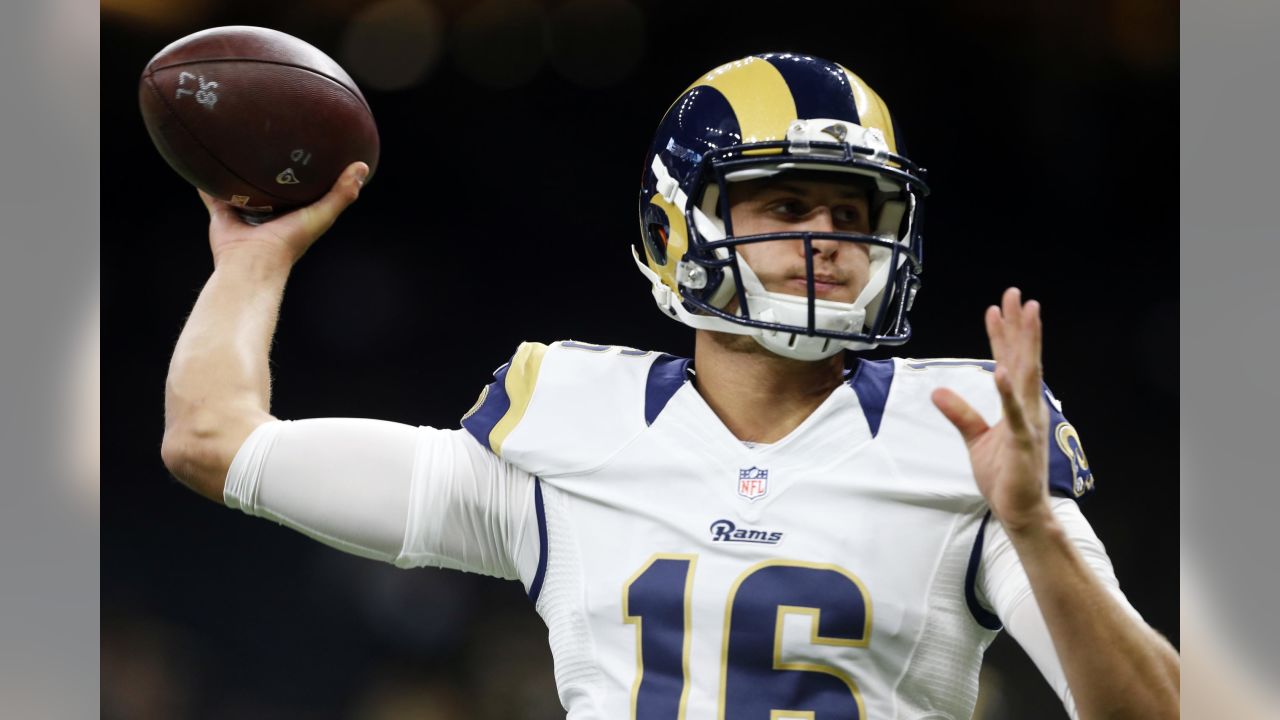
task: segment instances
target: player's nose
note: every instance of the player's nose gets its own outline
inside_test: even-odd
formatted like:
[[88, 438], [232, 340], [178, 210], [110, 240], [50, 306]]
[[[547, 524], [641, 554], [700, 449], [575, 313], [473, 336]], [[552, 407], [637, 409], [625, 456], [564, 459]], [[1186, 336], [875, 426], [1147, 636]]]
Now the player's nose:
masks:
[[814, 232], [835, 232], [835, 223], [831, 209], [827, 207], [823, 206], [814, 210], [806, 219], [804, 224], [807, 231]]
[[[829, 208], [822, 208], [812, 213], [803, 224], [802, 232], [817, 233], [832, 233], [836, 231], [835, 221]], [[826, 238], [811, 237], [809, 243], [810, 253], [824, 257], [832, 257], [839, 251], [840, 241]], [[804, 245], [801, 241], [800, 253], [804, 253]]]

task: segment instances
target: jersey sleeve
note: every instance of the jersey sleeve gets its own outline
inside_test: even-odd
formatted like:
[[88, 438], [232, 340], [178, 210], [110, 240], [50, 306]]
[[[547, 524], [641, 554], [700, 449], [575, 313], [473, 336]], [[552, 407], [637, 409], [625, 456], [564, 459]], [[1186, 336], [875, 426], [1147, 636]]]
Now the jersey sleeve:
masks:
[[482, 449], [467, 433], [354, 418], [329, 418], [292, 421], [272, 421], [259, 426], [243, 443], [230, 468], [223, 493], [227, 506], [278, 522], [337, 549], [407, 568], [425, 566], [457, 569], [532, 583], [539, 560], [539, 538], [535, 504], [536, 488], [533, 478]]
[[[978, 601], [992, 609], [1062, 700], [1065, 709], [1073, 719], [1077, 714], [1065, 673], [1054, 646], [1044, 617], [1037, 604], [1025, 570], [1010, 539], [999, 522], [992, 519], [986, 526], [977, 585]], [[1105, 547], [1081, 512], [1077, 504], [1065, 498], [1056, 498], [1051, 501], [1053, 512], [1070, 541], [1105, 588], [1131, 617], [1141, 622], [1143, 618], [1129, 602], [1121, 589]]]
[[[960, 359], [937, 359], [933, 360], [901, 360], [902, 371], [917, 381], [927, 376], [927, 388], [948, 387], [960, 394], [990, 425], [998, 422], [1002, 415], [1001, 401], [993, 377], [995, 362], [988, 360]], [[1079, 434], [1062, 412], [1062, 404], [1054, 395], [1047, 385], [1043, 384], [1042, 389], [1049, 413], [1049, 455], [1048, 482], [1051, 494], [1059, 497], [1080, 498], [1094, 490], [1094, 478], [1083, 448]], [[923, 391], [920, 395], [920, 407], [933, 406]], [[955, 430], [944, 420], [950, 433]]]
[[492, 453], [537, 477], [576, 474], [600, 467], [644, 430], [684, 378], [685, 359], [623, 347], [595, 345], [573, 341], [561, 341], [550, 344], [523, 342], [509, 362], [494, 372], [494, 381], [485, 387], [474, 407], [462, 418], [461, 426]]

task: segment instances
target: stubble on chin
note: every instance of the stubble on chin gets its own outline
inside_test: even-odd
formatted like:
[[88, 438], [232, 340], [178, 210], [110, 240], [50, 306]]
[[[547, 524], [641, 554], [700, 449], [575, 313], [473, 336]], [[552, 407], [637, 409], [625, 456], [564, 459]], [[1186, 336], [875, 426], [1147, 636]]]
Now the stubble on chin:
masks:
[[771, 354], [769, 350], [762, 346], [753, 336], [731, 333], [712, 331], [704, 331], [707, 338], [719, 347], [730, 352], [753, 354]]
[[[706, 330], [699, 330], [697, 334], [699, 338], [705, 337], [707, 342], [713, 343], [718, 348], [725, 351], [736, 353], [773, 355], [752, 336], [734, 333]], [[739, 306], [738, 299], [734, 297], [725, 304], [723, 311], [732, 314], [737, 314]]]

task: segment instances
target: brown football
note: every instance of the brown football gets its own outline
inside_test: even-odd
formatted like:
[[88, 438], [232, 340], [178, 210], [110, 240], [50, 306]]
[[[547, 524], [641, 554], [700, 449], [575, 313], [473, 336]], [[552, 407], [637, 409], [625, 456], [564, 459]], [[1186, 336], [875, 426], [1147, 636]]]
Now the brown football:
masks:
[[379, 158], [379, 138], [371, 110], [356, 84], [336, 62], [308, 43], [278, 31], [247, 25], [210, 28], [185, 37], [162, 49], [146, 66], [139, 84], [140, 107], [149, 135], [165, 160], [189, 182], [210, 194], [251, 212], [268, 213], [308, 204], [323, 196], [347, 165], [358, 160], [369, 164], [372, 179]]

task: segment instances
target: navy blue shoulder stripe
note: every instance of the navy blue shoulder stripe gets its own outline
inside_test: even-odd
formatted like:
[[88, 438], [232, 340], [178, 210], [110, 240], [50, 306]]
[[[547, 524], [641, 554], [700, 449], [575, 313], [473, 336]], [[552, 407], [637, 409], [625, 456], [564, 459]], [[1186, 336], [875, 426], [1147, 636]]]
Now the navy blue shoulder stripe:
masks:
[[645, 394], [645, 422], [651, 426], [671, 398], [687, 380], [687, 368], [692, 360], [663, 354], [651, 364], [647, 379]]
[[536, 605], [543, 586], [548, 560], [548, 542], [545, 509], [540, 479], [535, 477], [535, 507], [539, 539], [539, 558], [536, 571], [528, 592], [529, 599]]
[[892, 359], [875, 361], [860, 359], [857, 368], [848, 382], [859, 398], [859, 402], [864, 412], [872, 437], [878, 435], [894, 374], [894, 363]]
[[487, 386], [477, 404], [476, 408], [462, 419], [461, 425], [469, 432], [485, 447], [490, 447], [489, 436], [493, 429], [510, 408], [511, 401], [505, 389], [505, 381], [510, 365], [509, 361], [493, 373], [494, 380]]
[[965, 578], [965, 599], [971, 613], [978, 624], [989, 630], [997, 631], [1002, 628], [1002, 624], [998, 616], [983, 606], [978, 600], [976, 593], [976, 579], [980, 564], [984, 544], [985, 530], [991, 517], [989, 510], [981, 522], [973, 546], [969, 560]]
[[[760, 56], [776, 68], [786, 82], [791, 91], [798, 117], [803, 119], [812, 118], [832, 119], [861, 124], [848, 77], [839, 66], [812, 58], [785, 53], [768, 53]], [[804, 70], [802, 66], [811, 66], [819, 62], [826, 65], [827, 72], [819, 74]]]
[[1057, 402], [1046, 384], [1043, 389], [1049, 410], [1049, 482], [1051, 495], [1075, 499], [1090, 494], [1094, 487], [1094, 478], [1083, 450], [1078, 433], [1057, 407]]

